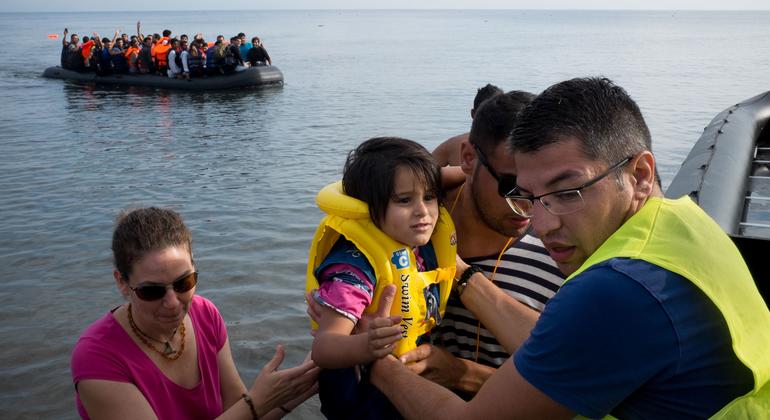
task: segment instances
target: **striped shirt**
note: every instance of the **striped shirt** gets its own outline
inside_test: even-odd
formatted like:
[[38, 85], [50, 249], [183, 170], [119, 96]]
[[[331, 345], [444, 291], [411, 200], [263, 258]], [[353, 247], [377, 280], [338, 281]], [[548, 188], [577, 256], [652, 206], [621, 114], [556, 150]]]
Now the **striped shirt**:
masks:
[[[564, 281], [564, 277], [548, 254], [541, 241], [527, 232], [504, 253], [492, 282], [516, 299], [538, 311], [542, 311], [547, 301], [553, 296]], [[462, 304], [454, 291], [448, 301], [444, 318], [438, 328], [433, 342], [442, 346], [457, 357], [474, 361], [476, 352], [477, 328], [479, 336], [479, 351], [478, 362], [487, 365], [495, 367], [502, 365], [510, 356], [489, 331], [482, 326], [479, 329], [479, 321]], [[476, 265], [483, 269], [485, 275], [490, 278], [497, 262], [497, 255], [464, 259], [467, 263]]]

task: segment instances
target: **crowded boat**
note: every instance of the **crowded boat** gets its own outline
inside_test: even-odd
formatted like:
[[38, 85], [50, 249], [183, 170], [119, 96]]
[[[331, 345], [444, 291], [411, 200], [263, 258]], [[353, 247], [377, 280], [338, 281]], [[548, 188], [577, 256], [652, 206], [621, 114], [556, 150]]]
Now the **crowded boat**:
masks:
[[176, 37], [170, 29], [164, 29], [162, 33], [142, 34], [141, 22], [137, 22], [135, 36], [115, 31], [113, 38], [102, 37], [97, 33], [80, 38], [76, 33], [70, 34], [67, 28], [64, 29], [62, 41], [61, 68], [81, 73], [93, 73], [99, 76], [105, 76], [125, 74], [130, 75], [159, 75], [174, 79], [206, 78], [210, 76], [232, 74], [248, 69], [249, 67], [272, 66], [272, 61], [260, 38], [254, 35], [249, 41], [243, 32], [227, 39], [219, 34], [214, 42], [207, 42], [202, 33], [196, 33], [191, 40], [187, 34], [182, 34]]

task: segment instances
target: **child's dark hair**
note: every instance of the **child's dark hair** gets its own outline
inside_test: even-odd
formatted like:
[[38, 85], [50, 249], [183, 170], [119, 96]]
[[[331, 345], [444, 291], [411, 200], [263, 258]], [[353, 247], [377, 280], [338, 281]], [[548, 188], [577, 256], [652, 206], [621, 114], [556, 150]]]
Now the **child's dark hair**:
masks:
[[343, 189], [347, 195], [365, 202], [368, 206], [371, 219], [378, 227], [384, 219], [387, 208], [393, 194], [395, 173], [398, 166], [402, 165], [411, 170], [415, 176], [425, 187], [426, 191], [435, 195], [441, 203], [442, 197], [440, 167], [430, 153], [421, 145], [411, 140], [395, 137], [377, 137], [365, 141], [349, 153], [343, 171]]

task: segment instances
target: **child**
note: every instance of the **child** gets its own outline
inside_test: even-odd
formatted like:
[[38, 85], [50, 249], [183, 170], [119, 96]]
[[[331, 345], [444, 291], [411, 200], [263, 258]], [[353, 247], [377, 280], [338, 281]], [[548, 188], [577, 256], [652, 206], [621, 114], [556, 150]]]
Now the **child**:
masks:
[[[413, 141], [399, 138], [373, 138], [361, 144], [348, 155], [341, 183], [337, 182], [322, 189], [317, 198], [318, 205], [327, 215], [321, 222], [311, 246], [308, 268], [308, 290], [318, 289], [313, 298], [323, 306], [323, 312], [313, 344], [312, 356], [316, 364], [324, 369], [319, 380], [322, 411], [328, 418], [393, 418], [399, 415], [381, 393], [369, 384], [354, 366], [367, 364], [392, 352], [398, 356], [427, 341], [429, 331], [440, 321], [452, 284], [455, 268], [456, 243], [454, 226], [446, 210], [439, 207], [440, 187], [440, 168], [426, 149]], [[394, 335], [370, 338], [369, 331], [355, 329], [363, 313], [374, 313], [382, 288], [393, 283], [398, 289], [391, 313], [399, 323]]]

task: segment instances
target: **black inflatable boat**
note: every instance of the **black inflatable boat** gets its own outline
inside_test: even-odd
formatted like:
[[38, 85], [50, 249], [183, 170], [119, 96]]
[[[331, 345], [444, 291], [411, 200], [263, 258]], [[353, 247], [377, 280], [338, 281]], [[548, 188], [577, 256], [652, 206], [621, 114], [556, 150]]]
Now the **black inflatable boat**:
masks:
[[730, 107], [717, 115], [705, 129], [702, 135], [692, 149], [666, 192], [666, 196], [672, 198], [688, 195], [706, 211], [731, 237], [741, 251], [766, 302], [770, 302], [770, 90]]
[[219, 75], [202, 78], [194, 78], [190, 80], [174, 79], [157, 75], [142, 75], [116, 74], [105, 76], [99, 76], [94, 73], [73, 71], [56, 66], [47, 68], [43, 73], [43, 77], [93, 83], [107, 85], [142, 86], [157, 88], [198, 91], [215, 90], [222, 90], [283, 83], [283, 74], [276, 66], [260, 66], [250, 67], [242, 71], [224, 75]]

